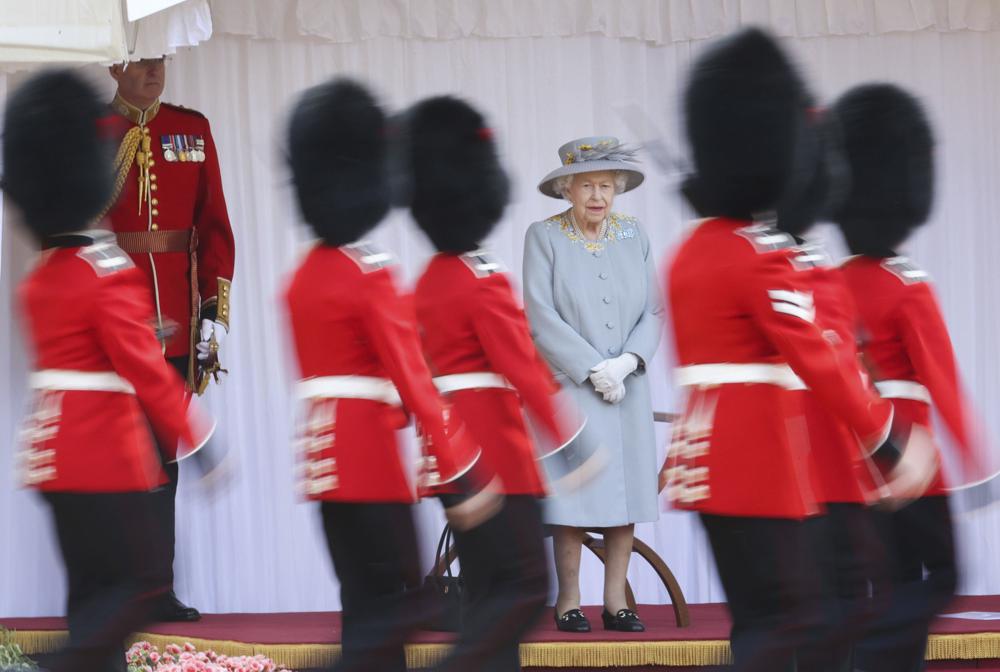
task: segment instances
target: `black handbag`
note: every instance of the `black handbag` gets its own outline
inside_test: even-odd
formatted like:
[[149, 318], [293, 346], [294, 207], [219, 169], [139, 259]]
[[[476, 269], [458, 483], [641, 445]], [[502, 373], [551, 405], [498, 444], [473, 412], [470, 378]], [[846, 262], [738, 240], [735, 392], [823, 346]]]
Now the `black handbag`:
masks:
[[450, 559], [453, 547], [453, 535], [450, 526], [446, 525], [441, 535], [437, 548], [434, 566], [425, 579], [425, 584], [431, 603], [431, 615], [425, 629], [436, 631], [455, 632], [461, 631], [466, 603], [464, 580], [460, 569], [458, 576], [453, 575]]

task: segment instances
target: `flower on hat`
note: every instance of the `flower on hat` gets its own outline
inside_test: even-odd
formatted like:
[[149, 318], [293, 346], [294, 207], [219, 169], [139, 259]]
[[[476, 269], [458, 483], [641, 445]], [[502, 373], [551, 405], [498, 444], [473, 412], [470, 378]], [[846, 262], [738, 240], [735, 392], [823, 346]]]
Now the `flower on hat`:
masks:
[[636, 155], [638, 148], [624, 145], [617, 138], [610, 136], [590, 136], [576, 139], [566, 143], [557, 150], [562, 165], [547, 175], [539, 184], [539, 190], [545, 195], [556, 198], [563, 197], [552, 190], [553, 184], [558, 177], [584, 172], [608, 170], [626, 174], [627, 180], [624, 191], [630, 190], [642, 183], [643, 177]]

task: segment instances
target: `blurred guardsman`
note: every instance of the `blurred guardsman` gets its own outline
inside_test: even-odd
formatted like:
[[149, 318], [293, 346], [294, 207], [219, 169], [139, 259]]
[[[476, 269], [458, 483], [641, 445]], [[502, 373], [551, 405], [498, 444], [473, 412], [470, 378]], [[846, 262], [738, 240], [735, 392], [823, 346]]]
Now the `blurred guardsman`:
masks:
[[946, 488], [976, 479], [983, 462], [970, 410], [963, 394], [951, 341], [928, 274], [896, 251], [929, 216], [934, 196], [933, 133], [920, 103], [908, 93], [890, 84], [859, 85], [845, 94], [833, 106], [843, 128], [845, 153], [852, 177], [850, 193], [835, 217], [853, 254], [841, 267], [860, 314], [861, 351], [881, 395], [895, 407], [894, 433], [930, 432], [932, 404], [962, 453], [960, 462], [965, 473], [946, 474], [937, 469], [924, 496], [897, 510], [877, 512], [883, 539], [889, 548], [892, 574], [889, 608], [877, 622], [870, 637], [860, 645], [855, 668], [869, 672], [906, 672], [923, 669], [929, 622], [951, 599], [957, 584], [954, 538]]
[[565, 445], [571, 434], [556, 413], [553, 396], [559, 389], [533, 343], [527, 321], [501, 263], [480, 246], [502, 215], [509, 196], [509, 180], [500, 163], [492, 133], [481, 114], [465, 102], [451, 97], [434, 97], [418, 103], [404, 116], [405, 159], [411, 173], [408, 201], [414, 219], [438, 250], [416, 285], [414, 300], [425, 352], [439, 389], [446, 397], [452, 416], [460, 419], [482, 449], [483, 458], [497, 475], [506, 500], [502, 512], [475, 530], [454, 532], [469, 603], [459, 642], [438, 670], [520, 670], [519, 641], [534, 623], [547, 597], [547, 574], [539, 499], [546, 491], [536, 460], [536, 448], [526, 427], [522, 406], [546, 432], [549, 444]]
[[[797, 672], [810, 672], [852, 670], [853, 646], [875, 614], [876, 605], [870, 598], [870, 585], [882, 586], [886, 578], [886, 554], [868, 505], [879, 500], [882, 480], [848, 424], [828, 410], [821, 398], [805, 389], [800, 392], [808, 436], [809, 457], [814, 495], [820, 507], [818, 514], [808, 519], [810, 560], [820, 564], [823, 627], [816, 642], [802, 650], [797, 660]], [[777, 207], [775, 228], [794, 236], [799, 251], [793, 258], [809, 287], [815, 307], [815, 323], [846, 366], [861, 367], [855, 336], [858, 316], [853, 297], [842, 275], [818, 238], [804, 239], [818, 220], [826, 219], [847, 194], [850, 182], [835, 114], [829, 110], [814, 110], [805, 141], [800, 144], [792, 184]]]
[[[305, 405], [300, 438], [304, 495], [319, 502], [330, 555], [340, 583], [343, 614], [343, 655], [337, 670], [405, 670], [404, 639], [427, 618], [416, 590], [421, 581], [417, 542], [411, 507], [418, 496], [453, 488], [457, 494], [445, 514], [457, 530], [470, 530], [497, 508], [496, 496], [482, 491], [480, 452], [461, 423], [449, 422], [425, 362], [411, 306], [398, 293], [393, 276], [393, 257], [362, 239], [387, 214], [391, 203], [385, 115], [367, 89], [349, 80], [335, 80], [304, 92], [292, 114], [288, 130], [288, 153], [296, 197], [302, 217], [320, 239], [295, 270], [285, 294], [301, 377], [296, 393]], [[414, 415], [425, 448], [416, 484], [412, 482], [395, 433], [406, 424], [407, 413]]]
[[124, 640], [152, 617], [156, 604], [170, 590], [169, 575], [157, 549], [162, 541], [153, 490], [167, 482], [149, 428], [170, 448], [164, 457], [171, 462], [200, 448], [211, 432], [211, 424], [191, 407], [181, 378], [165, 361], [153, 327], [154, 311], [142, 272], [117, 245], [113, 233], [88, 227], [107, 201], [112, 185], [111, 148], [99, 134], [98, 121], [105, 109], [90, 86], [70, 72], [56, 71], [36, 76], [12, 94], [6, 108], [3, 150], [3, 190], [22, 212], [23, 223], [45, 247], [36, 266], [19, 287], [19, 301], [33, 354], [33, 410], [26, 424], [22, 474], [25, 484], [40, 491], [51, 510], [68, 579], [67, 609], [70, 640], [52, 669], [63, 671], [125, 670]]
[[817, 327], [815, 303], [792, 236], [774, 228], [768, 221], [794, 176], [795, 156], [806, 137], [810, 97], [790, 61], [770, 36], [751, 28], [721, 41], [697, 58], [684, 93], [686, 129], [694, 160], [694, 174], [685, 182], [684, 192], [703, 219], [681, 242], [666, 276], [678, 366], [677, 383], [686, 389], [685, 411], [676, 426], [662, 480], [675, 507], [698, 511], [708, 536], [733, 619], [731, 641], [736, 670], [780, 671], [793, 661], [796, 649], [810, 640], [818, 623], [814, 573], [806, 564], [808, 541], [804, 519], [819, 511], [808, 477], [807, 435], [800, 422], [801, 400], [794, 391], [805, 386], [851, 429], [865, 447], [876, 448], [888, 437], [892, 406], [864, 386], [856, 363], [846, 364]]

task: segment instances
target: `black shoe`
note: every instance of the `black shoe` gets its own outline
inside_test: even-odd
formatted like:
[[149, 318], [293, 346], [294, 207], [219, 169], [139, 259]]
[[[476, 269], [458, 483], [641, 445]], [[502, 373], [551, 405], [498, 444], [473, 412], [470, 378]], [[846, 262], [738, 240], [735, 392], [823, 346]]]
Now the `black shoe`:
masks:
[[557, 625], [557, 630], [565, 632], [573, 632], [582, 633], [591, 631], [591, 624], [587, 618], [580, 609], [570, 609], [560, 616], [557, 611], [554, 611], [554, 618]]
[[156, 615], [157, 620], [165, 622], [193, 622], [201, 619], [201, 614], [197, 609], [187, 606], [180, 602], [174, 593], [170, 592], [161, 602], [157, 610]]
[[621, 609], [614, 616], [605, 609], [602, 613], [602, 617], [604, 629], [625, 632], [645, 632], [645, 627], [635, 612], [629, 609]]

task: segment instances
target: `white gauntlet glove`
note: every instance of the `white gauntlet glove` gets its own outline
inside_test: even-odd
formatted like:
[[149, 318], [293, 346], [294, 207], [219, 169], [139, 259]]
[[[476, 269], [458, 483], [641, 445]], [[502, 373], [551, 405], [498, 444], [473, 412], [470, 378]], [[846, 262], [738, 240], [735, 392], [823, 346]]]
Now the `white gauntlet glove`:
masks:
[[[213, 333], [219, 350], [227, 334], [226, 326], [209, 319], [202, 319], [201, 324], [201, 340], [196, 346], [198, 352], [197, 359], [204, 362], [210, 357], [210, 343]], [[215, 354], [218, 355], [218, 350]]]

